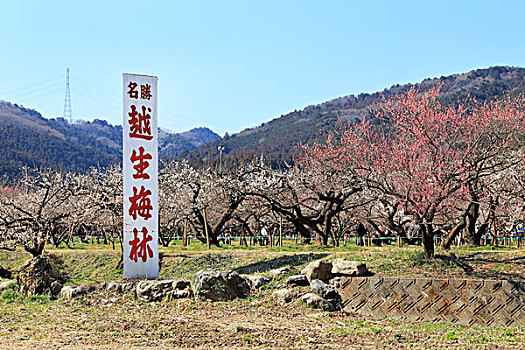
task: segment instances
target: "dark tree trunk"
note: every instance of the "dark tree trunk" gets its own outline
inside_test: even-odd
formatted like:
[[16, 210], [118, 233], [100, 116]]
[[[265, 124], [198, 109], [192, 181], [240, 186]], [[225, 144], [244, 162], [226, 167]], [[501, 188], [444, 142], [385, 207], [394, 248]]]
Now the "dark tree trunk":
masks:
[[481, 245], [481, 230], [476, 231], [476, 223], [479, 217], [479, 206], [480, 208], [479, 202], [471, 202], [465, 216], [464, 236], [466, 243], [473, 246], [477, 246]]
[[33, 257], [37, 257], [41, 255], [44, 249], [45, 243], [43, 240], [38, 242], [33, 242], [33, 245], [31, 246], [26, 246], [24, 247], [26, 251], [32, 255]]
[[299, 223], [294, 220], [289, 219], [291, 223], [292, 223], [299, 233], [300, 237], [301, 235], [301, 241], [300, 239], [301, 244], [311, 244], [311, 241], [312, 237], [310, 231], [303, 225]]
[[320, 236], [319, 242], [320, 240], [321, 245], [328, 245], [328, 242], [329, 236], [323, 233], [324, 234], [318, 234], [319, 238]]
[[428, 223], [424, 224], [420, 224], [420, 228], [421, 230], [425, 256], [430, 259], [434, 258], [434, 235], [433, 228], [431, 223]]
[[462, 221], [453, 228], [442, 244], [442, 248], [446, 250], [449, 250], [452, 243], [455, 238], [459, 232], [465, 228], [465, 223]]

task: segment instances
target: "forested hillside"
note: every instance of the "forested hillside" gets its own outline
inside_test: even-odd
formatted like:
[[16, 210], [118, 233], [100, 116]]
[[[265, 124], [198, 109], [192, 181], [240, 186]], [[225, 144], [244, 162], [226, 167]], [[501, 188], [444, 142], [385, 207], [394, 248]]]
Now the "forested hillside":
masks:
[[480, 69], [463, 74], [457, 74], [439, 78], [427, 79], [417, 84], [396, 85], [383, 91], [370, 94], [364, 93], [357, 96], [351, 95], [339, 98], [317, 105], [308, 106], [304, 109], [283, 115], [257, 127], [246, 129], [235, 135], [208, 144], [190, 152], [187, 156], [194, 165], [204, 165], [216, 163], [219, 155], [217, 148], [221, 143], [224, 147], [223, 162], [233, 165], [242, 160], [263, 157], [265, 162], [276, 168], [282, 166], [284, 162], [292, 163], [298, 151], [297, 147], [299, 143], [307, 144], [320, 137], [323, 131], [332, 128], [336, 121], [340, 119], [351, 122], [368, 115], [369, 108], [380, 103], [383, 99], [408, 90], [414, 86], [418, 87], [421, 91], [425, 91], [434, 86], [441, 86], [441, 99], [445, 104], [452, 103], [459, 98], [473, 97], [481, 101], [499, 96], [509, 91], [520, 92], [525, 91], [525, 69], [512, 67], [493, 67], [486, 69]]
[[[406, 91], [415, 86], [423, 92], [434, 86], [441, 86], [441, 100], [446, 104], [453, 103], [459, 98], [472, 97], [483, 101], [508, 92], [525, 92], [525, 69], [512, 67], [492, 67], [459, 74], [425, 80], [417, 84], [396, 85], [381, 92], [345, 96], [278, 117], [257, 127], [246, 129], [232, 136], [227, 135], [222, 139], [214, 132], [206, 128], [197, 128], [178, 134], [161, 129], [159, 133], [159, 150], [161, 159], [188, 159], [194, 166], [217, 166], [219, 155], [218, 146], [223, 145], [223, 166], [232, 166], [248, 159], [264, 159], [265, 163], [277, 168], [287, 163], [292, 164], [298, 152], [298, 144], [308, 144], [317, 139], [327, 130], [333, 127], [338, 119], [352, 122], [370, 114], [368, 110], [390, 96]], [[70, 124], [62, 118], [52, 119], [43, 118], [37, 111], [6, 102], [0, 102], [0, 174], [6, 174], [11, 177], [16, 176], [23, 165], [81, 171], [93, 166], [104, 166], [121, 161], [122, 130], [120, 126], [114, 126], [102, 120]]]
[[[105, 167], [112, 164], [121, 162], [122, 153], [122, 128], [97, 119], [91, 122], [79, 122], [71, 124], [62, 118], [52, 119], [43, 118], [37, 111], [29, 109], [7, 102], [0, 102], [0, 175], [5, 175], [11, 178], [20, 176], [20, 167], [27, 166], [42, 167], [75, 171], [83, 171], [93, 166], [100, 166]], [[175, 156], [183, 156], [189, 151], [220, 137], [207, 128], [199, 128], [180, 134], [172, 133], [161, 129], [159, 135], [159, 150], [161, 158], [171, 158]]]

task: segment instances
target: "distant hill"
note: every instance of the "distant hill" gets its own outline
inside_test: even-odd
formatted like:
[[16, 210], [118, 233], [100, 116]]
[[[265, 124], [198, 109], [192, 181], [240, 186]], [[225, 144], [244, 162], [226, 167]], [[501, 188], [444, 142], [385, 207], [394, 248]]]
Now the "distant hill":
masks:
[[[37, 111], [6, 102], [0, 101], [0, 175], [6, 175], [11, 178], [19, 176], [19, 167], [26, 166], [46, 167], [74, 171], [84, 171], [90, 167], [99, 165], [104, 167], [112, 164], [121, 162], [122, 154], [122, 127], [112, 125], [102, 120], [95, 120], [91, 122], [82, 122], [71, 124], [62, 118], [52, 119], [43, 118]], [[163, 130], [159, 132], [159, 151], [161, 159], [185, 156], [188, 151], [220, 138], [216, 133], [206, 128], [198, 128], [179, 134]]]
[[[525, 69], [512, 67], [492, 67], [439, 78], [428, 79], [416, 84], [395, 85], [383, 91], [370, 94], [363, 93], [356, 96], [351, 95], [335, 99], [278, 117], [257, 127], [246, 129], [232, 136], [226, 135], [222, 139], [208, 128], [197, 128], [179, 134], [160, 129], [159, 134], [159, 152], [162, 159], [187, 159], [195, 166], [217, 166], [219, 154], [218, 146], [223, 145], [223, 166], [231, 166], [248, 159], [264, 159], [265, 163], [277, 168], [286, 163], [292, 164], [298, 153], [298, 143], [308, 144], [321, 137], [325, 131], [333, 127], [339, 118], [353, 122], [367, 115], [369, 109], [389, 97], [406, 91], [415, 85], [423, 92], [433, 86], [441, 85], [441, 99], [446, 103], [453, 103], [459, 98], [470, 96], [483, 101], [510, 92], [525, 92]], [[82, 171], [97, 165], [105, 166], [121, 161], [122, 128], [100, 120], [71, 124], [62, 118], [45, 119], [36, 111], [6, 102], [0, 102], [0, 175], [17, 176], [20, 167], [24, 165], [49, 167], [59, 169]]]
[[424, 92], [433, 86], [442, 85], [441, 92], [441, 98], [444, 103], [452, 103], [459, 98], [463, 98], [469, 95], [483, 101], [499, 96], [508, 91], [521, 92], [525, 91], [525, 69], [512, 67], [492, 67], [487, 69], [479, 69], [463, 74], [458, 74], [425, 80], [417, 84], [396, 85], [383, 91], [371, 94], [363, 93], [356, 96], [351, 95], [334, 99], [318, 105], [312, 105], [298, 111], [283, 115], [257, 127], [246, 129], [235, 135], [211, 142], [185, 155], [195, 165], [207, 165], [216, 163], [218, 156], [217, 148], [221, 143], [224, 148], [224, 155], [223, 160], [227, 166], [243, 160], [263, 157], [265, 162], [275, 167], [279, 167], [285, 162], [292, 163], [298, 152], [297, 147], [299, 143], [310, 143], [319, 138], [323, 131], [330, 129], [338, 119], [354, 122], [368, 113], [369, 108], [380, 103], [383, 97], [387, 98], [410, 89], [414, 85], [418, 86]]
[[194, 150], [208, 143], [221, 139], [221, 137], [210, 129], [203, 127], [199, 127], [180, 133], [171, 133], [161, 129], [159, 131], [159, 152], [161, 156], [161, 159], [170, 159], [175, 158], [180, 159], [184, 158], [188, 155], [189, 151]]

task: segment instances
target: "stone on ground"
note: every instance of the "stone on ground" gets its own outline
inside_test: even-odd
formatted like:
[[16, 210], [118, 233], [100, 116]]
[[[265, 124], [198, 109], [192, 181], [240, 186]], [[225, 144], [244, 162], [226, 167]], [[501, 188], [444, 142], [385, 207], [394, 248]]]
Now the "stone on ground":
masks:
[[64, 299], [71, 299], [77, 297], [81, 295], [84, 295], [88, 293], [90, 289], [85, 286], [80, 286], [76, 287], [72, 286], [64, 286], [61, 290], [59, 294]]
[[174, 295], [183, 295], [191, 296], [191, 291], [188, 290], [190, 285], [190, 281], [180, 280], [163, 280], [159, 281], [153, 280], [148, 280], [144, 281], [141, 281], [137, 284], [136, 289], [136, 296], [141, 299], [147, 301], [160, 301], [166, 297], [170, 298], [174, 298]]
[[365, 263], [356, 261], [351, 261], [340, 258], [332, 260], [332, 274], [336, 276], [364, 276], [371, 275], [367, 268]]
[[191, 283], [194, 295], [197, 300], [224, 301], [229, 301], [238, 297], [243, 298], [248, 297], [250, 293], [250, 287], [246, 280], [237, 273], [235, 272], [221, 272], [210, 269], [206, 269], [198, 272], [195, 275]]
[[7, 280], [9, 281], [0, 282], [0, 291], [9, 287], [14, 284], [16, 284], [16, 281], [14, 280]]
[[258, 275], [253, 275], [251, 276], [247, 276], [246, 279], [250, 285], [251, 288], [254, 289], [258, 289], [271, 281], [271, 279], [267, 277]]
[[336, 288], [334, 286], [327, 284], [320, 280], [313, 280], [310, 285], [311, 291], [331, 303], [334, 307], [334, 309], [340, 309], [341, 307], [342, 299]]
[[303, 270], [302, 273], [306, 275], [307, 278], [310, 282], [317, 279], [326, 282], [328, 282], [331, 277], [332, 263], [324, 260], [320, 260], [309, 263]]
[[275, 291], [272, 294], [272, 298], [281, 304], [289, 303], [300, 297], [300, 293], [295, 290], [288, 288], [287, 289], [283, 289]]
[[270, 269], [270, 274], [275, 277], [276, 276], [286, 274], [291, 272], [290, 268], [286, 267], [280, 267], [282, 268], [278, 268], [271, 270]]
[[290, 276], [286, 281], [286, 285], [290, 287], [304, 286], [308, 286], [310, 284], [306, 276], [304, 275], [292, 275], [294, 276]]
[[109, 292], [118, 293], [130, 293], [132, 292], [134, 287], [135, 287], [135, 283], [133, 282], [124, 282], [115, 281], [107, 283], [106, 288]]
[[57, 295], [61, 290], [63, 285], [58, 272], [53, 266], [48, 257], [38, 256], [28, 261], [20, 270], [17, 277], [17, 283], [20, 293], [28, 296], [45, 294], [49, 292], [54, 295]]
[[310, 285], [310, 288], [312, 292], [320, 296], [325, 299], [333, 299], [339, 297], [339, 295], [336, 289], [332, 286], [323, 282], [324, 281], [318, 280], [313, 280]]
[[301, 300], [309, 306], [316, 309], [321, 309], [325, 311], [331, 311], [335, 310], [335, 309], [334, 305], [327, 300], [316, 294], [312, 293], [306, 293], [306, 294], [302, 296]]

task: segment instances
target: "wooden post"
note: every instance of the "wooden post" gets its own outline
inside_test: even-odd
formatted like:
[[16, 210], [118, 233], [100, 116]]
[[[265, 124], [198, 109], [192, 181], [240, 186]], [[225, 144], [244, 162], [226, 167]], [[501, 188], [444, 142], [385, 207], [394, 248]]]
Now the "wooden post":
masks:
[[399, 248], [401, 245], [401, 238], [402, 237], [398, 236], [398, 239], [397, 244]]
[[246, 247], [248, 247], [248, 244], [246, 240], [246, 234], [244, 228], [242, 231], [242, 245]]
[[496, 223], [496, 219], [494, 211], [492, 214], [493, 220], [492, 219], [493, 229], [493, 235], [495, 240], [495, 244], [496, 246], [498, 245], [497, 238]]
[[283, 240], [282, 223], [282, 215], [280, 215], [280, 229], [279, 234], [280, 232], [279, 242], [279, 246], [283, 247]]
[[187, 219], [186, 217], [184, 221], [184, 226], [183, 241], [182, 243], [185, 248], [187, 245]]
[[207, 248], [210, 249], [210, 242], [208, 228], [206, 215], [206, 211], [204, 207], [203, 211], [204, 223], [206, 238], [207, 244]]

